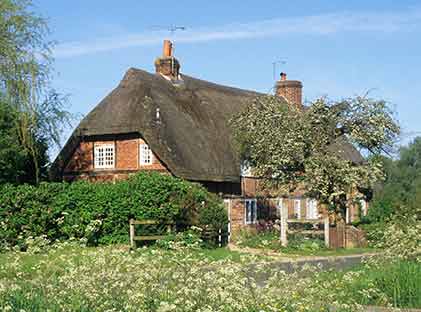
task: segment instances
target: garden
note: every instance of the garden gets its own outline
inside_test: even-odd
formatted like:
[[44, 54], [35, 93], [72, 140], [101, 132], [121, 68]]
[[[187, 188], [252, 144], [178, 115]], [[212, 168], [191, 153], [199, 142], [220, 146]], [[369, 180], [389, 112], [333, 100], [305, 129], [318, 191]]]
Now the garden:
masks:
[[[3, 185], [0, 194], [0, 235], [2, 251], [0, 255], [0, 308], [4, 311], [331, 311], [363, 311], [365, 305], [389, 306], [413, 308], [421, 306], [421, 252], [420, 247], [421, 227], [417, 219], [407, 219], [409, 211], [393, 217], [383, 228], [385, 240], [378, 238], [376, 245], [382, 256], [371, 258], [365, 263], [340, 271], [328, 270], [306, 265], [290, 272], [280, 269], [276, 258], [220, 248], [202, 238], [202, 230], [218, 229], [227, 223], [227, 215], [221, 201], [198, 185], [165, 175], [141, 173], [127, 180], [116, 183], [43, 183], [38, 186], [22, 185]], [[345, 252], [325, 250], [321, 241], [301, 239], [292, 240], [288, 249], [281, 249], [275, 232], [265, 232], [257, 235], [240, 235], [236, 242], [239, 247], [274, 248], [287, 255], [337, 255]], [[129, 218], [169, 221], [179, 224], [179, 230], [156, 242], [131, 250], [128, 246]]]

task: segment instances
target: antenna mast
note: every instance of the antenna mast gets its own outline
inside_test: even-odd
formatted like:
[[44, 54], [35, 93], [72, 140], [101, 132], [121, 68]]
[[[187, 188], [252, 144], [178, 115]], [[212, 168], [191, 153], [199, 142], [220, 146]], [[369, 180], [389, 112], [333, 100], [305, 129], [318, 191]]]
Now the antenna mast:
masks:
[[287, 63], [286, 59], [287, 58], [284, 57], [280, 58], [280, 59], [273, 62], [272, 61], [273, 77], [274, 81], [276, 81], [276, 68], [278, 64], [283, 65]]
[[[170, 33], [170, 37], [171, 39], [174, 36], [175, 32], [180, 31], [185, 31], [186, 29], [186, 27], [184, 26], [180, 26], [172, 25], [168, 27], [167, 26], [167, 31], [171, 32]], [[173, 38], [172, 40], [173, 50], [173, 54], [175, 50], [175, 46]]]

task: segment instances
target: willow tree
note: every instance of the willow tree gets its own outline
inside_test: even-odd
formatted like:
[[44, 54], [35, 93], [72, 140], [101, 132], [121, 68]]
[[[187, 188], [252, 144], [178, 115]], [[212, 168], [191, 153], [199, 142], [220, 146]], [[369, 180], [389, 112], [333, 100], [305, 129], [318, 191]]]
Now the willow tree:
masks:
[[1, 99], [19, 113], [16, 119], [19, 143], [27, 154], [31, 156], [35, 170], [35, 182], [39, 182], [41, 169], [38, 161], [42, 156], [39, 141], [43, 140], [48, 144], [59, 144], [61, 131], [70, 122], [70, 116], [64, 108], [65, 98], [56, 92], [50, 85], [52, 66], [51, 50], [53, 43], [48, 40], [49, 31], [45, 20], [31, 11], [31, 0], [0, 0], [0, 93]]
[[234, 134], [242, 158], [253, 170], [254, 175], [262, 178], [266, 185], [285, 193], [289, 193], [299, 188], [305, 189], [308, 195], [334, 210], [343, 212], [346, 202], [350, 200], [356, 189], [363, 190], [370, 189], [383, 175], [381, 163], [376, 156], [390, 152], [399, 133], [399, 127], [385, 101], [369, 99], [366, 95], [331, 103], [325, 98], [318, 99], [303, 109], [287, 105], [276, 97], [264, 96], [255, 99], [244, 111], [232, 119]]

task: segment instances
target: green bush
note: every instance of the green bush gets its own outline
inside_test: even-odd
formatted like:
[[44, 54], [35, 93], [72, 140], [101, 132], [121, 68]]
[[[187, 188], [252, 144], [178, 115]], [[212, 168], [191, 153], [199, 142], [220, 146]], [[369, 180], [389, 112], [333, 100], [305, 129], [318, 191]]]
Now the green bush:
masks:
[[322, 251], [327, 249], [322, 239], [318, 238], [305, 236], [297, 234], [288, 236], [288, 247], [282, 247], [280, 241], [280, 234], [277, 230], [264, 231], [256, 233], [248, 230], [241, 230], [236, 237], [236, 243], [240, 246], [244, 247], [264, 249], [277, 251], [294, 254], [295, 253], [313, 254], [319, 251]]
[[235, 238], [236, 242], [239, 246], [253, 248], [267, 249], [274, 250], [278, 250], [281, 248], [280, 241], [279, 232], [275, 231], [267, 231], [257, 232], [245, 229], [239, 231]]
[[192, 249], [198, 249], [202, 247], [203, 242], [201, 238], [201, 229], [193, 226], [189, 229], [183, 232], [178, 233], [169, 235], [162, 239], [157, 241], [157, 246], [163, 249], [173, 250], [177, 250], [185, 248]]
[[317, 251], [326, 249], [326, 247], [323, 240], [319, 238], [311, 238], [296, 234], [289, 239], [288, 246], [289, 249], [301, 251], [315, 252]]
[[200, 185], [169, 176], [156, 173], [140, 173], [124, 181], [116, 183], [91, 183], [84, 181], [72, 183], [43, 183], [36, 187], [28, 185], [15, 186], [9, 185], [0, 186], [0, 246], [9, 247], [18, 245], [25, 248], [24, 243], [28, 237], [36, 237], [44, 235], [49, 241], [63, 240], [71, 238], [84, 239], [91, 245], [126, 242], [128, 238], [128, 222], [130, 218], [141, 219], [153, 219], [161, 221], [171, 221], [176, 223], [178, 230], [195, 225], [205, 228], [219, 228], [227, 223], [227, 215], [220, 199], [207, 191]]

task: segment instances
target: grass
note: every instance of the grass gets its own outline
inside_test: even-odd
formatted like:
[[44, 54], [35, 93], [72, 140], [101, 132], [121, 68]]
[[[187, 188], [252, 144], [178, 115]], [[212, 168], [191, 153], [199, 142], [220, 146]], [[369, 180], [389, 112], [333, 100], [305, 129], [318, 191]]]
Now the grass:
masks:
[[[229, 260], [235, 262], [240, 262], [242, 257], [247, 257], [248, 254], [236, 251], [233, 251], [225, 247], [218, 248], [213, 248], [191, 249], [189, 252], [189, 256], [197, 260], [205, 260], [213, 262], [223, 260]], [[159, 249], [154, 247], [150, 247], [143, 250], [138, 248], [138, 251], [147, 253]], [[177, 258], [180, 254], [179, 252], [168, 250], [167, 252]], [[262, 259], [266, 259], [266, 257], [260, 256], [262, 257], [257, 257]]]
[[344, 249], [346, 248], [332, 249], [326, 248], [318, 250], [305, 250], [286, 248], [281, 247], [280, 252], [287, 255], [298, 256], [343, 256], [363, 254], [378, 252], [380, 250], [373, 248], [350, 248]]
[[[26, 253], [10, 253], [0, 254], [0, 307], [12, 306], [14, 312], [22, 309], [26, 311], [62, 311], [66, 306], [77, 307], [77, 311], [105, 310], [110, 307], [120, 310], [125, 310], [126, 301], [131, 299], [138, 288], [130, 283], [138, 283], [143, 292], [156, 289], [156, 293], [151, 293], [149, 298], [160, 298], [159, 302], [177, 299], [179, 288], [188, 293], [187, 298], [193, 294], [197, 286], [200, 290], [202, 300], [207, 300], [208, 292], [219, 298], [219, 293], [226, 288], [230, 289], [227, 295], [233, 290], [245, 295], [249, 288], [241, 286], [245, 279], [237, 274], [257, 269], [246, 261], [250, 256], [223, 248], [180, 251], [165, 251], [154, 248], [140, 248], [130, 254], [127, 246], [116, 245], [98, 248], [66, 247], [47, 253], [34, 254]], [[304, 277], [293, 275], [280, 275], [276, 268], [269, 265], [262, 271], [277, 279], [272, 280], [273, 285], [260, 293], [259, 287], [254, 290], [261, 296], [266, 296], [269, 289], [276, 296], [286, 295], [282, 300], [290, 300], [294, 306], [293, 296], [306, 291], [310, 292], [296, 299], [312, 302], [308, 296], [319, 296], [325, 287], [333, 300], [344, 303], [352, 301], [360, 304], [385, 306], [391, 304], [397, 307], [414, 308], [421, 308], [421, 263], [413, 261], [396, 261], [392, 263], [370, 264], [359, 265], [345, 272], [330, 271]], [[283, 294], [289, 287], [297, 287], [289, 293]], [[260, 258], [251, 257], [254, 266]], [[323, 252], [342, 253], [347, 251], [332, 251], [327, 250]], [[104, 307], [95, 305], [100, 301], [104, 303]], [[207, 269], [201, 271], [200, 265]], [[149, 301], [141, 301], [146, 305]], [[283, 292], [277, 292], [282, 288]]]
[[201, 258], [205, 258], [211, 261], [227, 260], [228, 259], [235, 262], [238, 262], [242, 259], [240, 258], [246, 254], [243, 253], [229, 250], [228, 248], [218, 248], [214, 249], [205, 249], [197, 251], [193, 251], [193, 254], [196, 254], [196, 257]]
[[421, 308], [421, 263], [414, 261], [398, 261], [391, 263], [383, 263], [374, 265], [360, 265], [347, 272], [329, 272], [321, 275], [323, 280], [344, 279], [348, 275], [356, 274], [358, 276], [349, 283], [342, 296], [352, 298], [361, 305], [368, 305], [383, 306], [388, 303], [398, 308]]
[[346, 248], [335, 249], [325, 248], [323, 240], [316, 238], [307, 239], [302, 237], [290, 238], [288, 247], [282, 247], [279, 240], [279, 234], [275, 232], [264, 232], [256, 234], [252, 234], [245, 232], [240, 234], [237, 244], [242, 247], [254, 248], [268, 250], [277, 252], [281, 255], [283, 254], [294, 257], [305, 256], [343, 256], [376, 252], [379, 250], [372, 248], [352, 248], [344, 249]]

